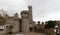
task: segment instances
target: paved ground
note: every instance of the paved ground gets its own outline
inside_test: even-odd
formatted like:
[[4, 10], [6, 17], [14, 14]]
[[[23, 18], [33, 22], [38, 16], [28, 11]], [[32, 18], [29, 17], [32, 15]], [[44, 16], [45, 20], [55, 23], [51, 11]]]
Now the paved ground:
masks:
[[22, 34], [24, 33], [16, 34], [3, 34], [6, 35], [46, 35], [41, 33], [29, 32], [31, 33], [26, 33]]
[[46, 35], [41, 33], [29, 32], [31, 33], [27, 33], [24, 35]]
[[30, 32], [30, 33], [18, 34], [15, 35], [46, 35], [41, 33]]

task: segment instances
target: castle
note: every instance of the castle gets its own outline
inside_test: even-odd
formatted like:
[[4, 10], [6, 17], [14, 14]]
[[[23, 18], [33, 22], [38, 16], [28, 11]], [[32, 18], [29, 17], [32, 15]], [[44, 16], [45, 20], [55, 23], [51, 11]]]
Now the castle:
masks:
[[[21, 11], [21, 18], [19, 18], [17, 13], [14, 14], [14, 16], [10, 16], [6, 14], [4, 14], [5, 22], [3, 25], [0, 25], [0, 32], [1, 34], [8, 33], [16, 33], [23, 32], [23, 33], [27, 32], [31, 32], [33, 29], [34, 23], [33, 25], [33, 21], [32, 18], [33, 20], [32, 15], [32, 6], [28, 6], [28, 9], [30, 10], [27, 10]], [[32, 30], [31, 31], [31, 29], [32, 29]]]
[[[42, 24], [40, 24], [40, 21], [38, 21], [38, 24], [36, 24], [37, 23], [32, 20], [33, 18], [32, 18], [32, 6], [28, 6], [28, 10], [23, 10], [23, 11], [21, 11], [21, 18], [18, 17], [19, 16], [18, 13], [15, 13], [14, 16], [10, 16], [9, 15], [5, 13], [6, 11], [2, 10], [1, 12], [3, 12], [2, 14], [0, 13], [0, 17], [3, 17], [5, 20], [4, 20], [5, 22], [4, 23], [0, 23], [0, 34], [6, 34], [6, 33], [28, 33], [28, 32], [33, 32], [34, 31], [34, 32], [41, 32], [41, 33], [46, 33], [46, 30], [45, 30], [45, 24], [48, 24], [48, 21], [47, 22], [45, 22], [45, 24], [44, 23], [43, 21]], [[57, 30], [59, 30], [59, 33], [60, 33], [60, 24], [59, 23], [60, 23], [60, 21], [57, 21], [55, 22], [56, 24], [59, 28], [57, 28], [56, 32], [58, 32]], [[55, 34], [54, 29], [50, 29], [53, 30], [53, 32], [51, 31], [52, 33], [54, 32]], [[35, 29], [35, 28], [37, 28]], [[4, 12], [3, 11], [4, 11]], [[0, 18], [1, 19], [1, 18]], [[1, 21], [1, 20], [0, 20]]]

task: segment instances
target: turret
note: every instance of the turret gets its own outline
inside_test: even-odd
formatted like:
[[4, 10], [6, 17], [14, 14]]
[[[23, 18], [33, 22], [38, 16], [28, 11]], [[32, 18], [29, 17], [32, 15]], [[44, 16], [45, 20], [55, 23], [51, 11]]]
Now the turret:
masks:
[[28, 6], [29, 12], [29, 17], [31, 24], [32, 22], [32, 6]]
[[18, 13], [15, 13], [14, 16], [15, 19], [18, 19]]

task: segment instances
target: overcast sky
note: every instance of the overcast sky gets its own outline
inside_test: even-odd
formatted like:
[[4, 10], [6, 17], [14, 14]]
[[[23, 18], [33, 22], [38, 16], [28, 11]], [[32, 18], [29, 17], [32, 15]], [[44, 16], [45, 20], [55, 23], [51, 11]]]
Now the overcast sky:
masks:
[[7, 13], [10, 15], [12, 15], [17, 12], [19, 15], [20, 17], [20, 13], [22, 10], [29, 9], [27, 7], [28, 5], [32, 5], [33, 9], [33, 20], [36, 21], [41, 21], [54, 20], [60, 20], [60, 0], [0, 0], [0, 9], [3, 9], [9, 11]]

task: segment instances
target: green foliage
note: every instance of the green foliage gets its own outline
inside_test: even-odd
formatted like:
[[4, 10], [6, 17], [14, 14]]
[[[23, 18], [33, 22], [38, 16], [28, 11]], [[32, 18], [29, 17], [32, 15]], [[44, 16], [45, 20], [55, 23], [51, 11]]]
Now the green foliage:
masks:
[[4, 17], [0, 16], [0, 25], [3, 25], [5, 22], [6, 21]]
[[45, 29], [47, 29], [54, 28], [56, 24], [56, 21], [48, 21], [48, 24], [45, 25]]

